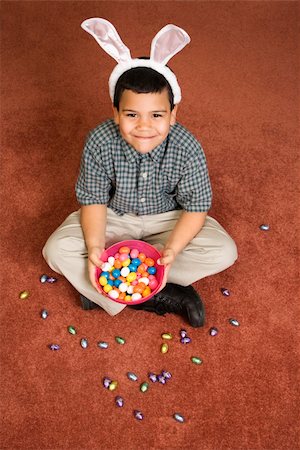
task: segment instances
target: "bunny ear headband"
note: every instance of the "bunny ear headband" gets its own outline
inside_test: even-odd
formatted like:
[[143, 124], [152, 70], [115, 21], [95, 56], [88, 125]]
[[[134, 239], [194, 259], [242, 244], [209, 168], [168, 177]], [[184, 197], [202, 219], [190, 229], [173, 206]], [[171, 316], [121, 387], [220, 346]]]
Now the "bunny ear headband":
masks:
[[81, 27], [93, 36], [99, 45], [112, 57], [116, 60], [118, 64], [113, 70], [109, 79], [109, 89], [110, 97], [113, 102], [116, 83], [121, 75], [126, 71], [132, 68], [139, 67], [148, 67], [153, 69], [163, 75], [170, 84], [174, 97], [174, 104], [178, 104], [181, 99], [181, 90], [179, 86], [175, 75], [166, 65], [170, 59], [190, 42], [190, 37], [183, 29], [171, 24], [167, 25], [160, 30], [152, 40], [150, 56], [150, 60], [140, 59], [132, 59], [129, 50], [122, 41], [114, 26], [107, 20], [100, 18], [90, 18], [81, 23]]

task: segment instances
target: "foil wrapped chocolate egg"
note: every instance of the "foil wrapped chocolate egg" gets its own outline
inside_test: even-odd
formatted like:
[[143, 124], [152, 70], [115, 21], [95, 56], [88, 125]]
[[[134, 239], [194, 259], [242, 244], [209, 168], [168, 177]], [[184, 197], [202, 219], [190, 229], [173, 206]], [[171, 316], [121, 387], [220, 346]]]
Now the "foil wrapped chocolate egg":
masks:
[[196, 356], [192, 356], [191, 359], [192, 362], [197, 365], [200, 365], [204, 362], [201, 360], [202, 359]]
[[179, 413], [175, 413], [174, 412], [173, 417], [177, 422], [183, 423], [185, 422], [185, 418]]
[[146, 382], [142, 382], [144, 383], [141, 383], [140, 387], [140, 391], [144, 393], [147, 392], [148, 388], [149, 388], [149, 384]]
[[154, 383], [158, 381], [157, 376], [157, 375], [151, 372], [151, 373], [148, 374], [149, 379]]
[[162, 384], [166, 384], [166, 378], [161, 374], [157, 376], [157, 378], [158, 382]]
[[118, 396], [115, 397], [115, 402], [116, 406], [121, 407], [125, 406], [124, 405], [124, 399], [122, 397]]
[[144, 418], [144, 416], [142, 412], [138, 410], [134, 410], [133, 415], [134, 413], [134, 417], [138, 420], [143, 420]]
[[240, 326], [240, 322], [239, 324], [238, 320], [231, 318], [230, 317], [229, 322], [230, 324], [236, 327], [239, 327]]
[[103, 349], [107, 349], [109, 345], [108, 343], [104, 341], [99, 341], [101, 342], [97, 342], [99, 343], [97, 344], [99, 348]]
[[191, 338], [187, 336], [186, 336], [182, 338], [181, 338], [180, 342], [183, 344], [187, 344], [191, 342]]
[[114, 380], [115, 381], [111, 381], [111, 383], [110, 383], [108, 388], [110, 391], [114, 391], [118, 386], [118, 382]]
[[132, 372], [127, 372], [127, 376], [129, 380], [133, 381], [137, 381], [138, 378], [137, 375]]
[[125, 340], [125, 339], [119, 336], [116, 336], [115, 339], [118, 344], [123, 345], [124, 345], [126, 341]]
[[163, 343], [161, 346], [161, 350], [160, 348], [161, 353], [165, 354], [166, 352], [167, 354], [169, 347], [168, 349], [168, 345], [167, 343]]
[[270, 228], [271, 227], [267, 224], [261, 224], [259, 228], [260, 228], [260, 230], [264, 231], [268, 231]]
[[68, 332], [73, 335], [76, 335], [76, 330], [71, 324], [68, 328]]
[[22, 299], [27, 299], [30, 295], [29, 291], [25, 290], [21, 292], [20, 291], [19, 298]]
[[110, 378], [106, 377], [104, 377], [102, 381], [103, 385], [106, 389], [108, 389], [112, 381]]
[[88, 340], [86, 338], [82, 338], [80, 342], [81, 347], [84, 349], [86, 349], [88, 346]]
[[49, 283], [55, 283], [57, 280], [57, 278], [53, 277], [47, 277], [47, 280], [45, 280]]
[[162, 339], [171, 340], [173, 337], [171, 333], [164, 333], [161, 335]]
[[45, 283], [47, 281], [48, 277], [46, 274], [42, 274], [40, 277], [40, 281], [41, 283]]
[[216, 336], [218, 333], [218, 329], [215, 327], [211, 327], [209, 330], [210, 337], [211, 336]]
[[173, 376], [172, 375], [169, 371], [164, 371], [166, 370], [162, 371], [162, 376], [167, 379], [169, 379]]
[[47, 320], [48, 315], [48, 311], [45, 309], [44, 308], [41, 312], [41, 318], [45, 320], [46, 318]]
[[61, 347], [57, 344], [50, 344], [49, 347], [52, 351], [56, 351], [60, 350]]
[[185, 338], [187, 335], [187, 331], [183, 329], [182, 330], [181, 328], [180, 333], [181, 338]]
[[230, 291], [226, 288], [221, 288], [221, 290], [220, 288], [221, 292], [223, 295], [228, 297], [229, 295], [230, 297]]

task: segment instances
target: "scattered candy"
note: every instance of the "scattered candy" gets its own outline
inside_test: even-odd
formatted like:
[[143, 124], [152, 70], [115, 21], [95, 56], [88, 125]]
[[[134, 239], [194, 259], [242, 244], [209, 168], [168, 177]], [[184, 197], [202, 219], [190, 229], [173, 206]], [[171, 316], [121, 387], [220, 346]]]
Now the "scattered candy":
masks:
[[132, 381], [137, 381], [138, 378], [137, 375], [132, 372], [128, 372], [127, 375], [128, 379]]
[[222, 294], [225, 296], [230, 296], [230, 291], [229, 290], [225, 288], [222, 288], [220, 289]]
[[171, 333], [163, 333], [161, 336], [162, 338], [167, 340], [171, 340], [173, 337]]
[[148, 390], [149, 386], [150, 385], [146, 382], [143, 382], [140, 386], [140, 391], [144, 393]]
[[232, 325], [236, 327], [240, 326], [240, 323], [235, 319], [231, 319], [233, 318], [229, 319], [229, 323]]
[[181, 338], [183, 338], [187, 336], [187, 331], [183, 329], [182, 330], [181, 328], [180, 333]]
[[103, 385], [107, 390], [112, 382], [112, 380], [110, 378], [106, 377], [104, 377], [103, 380]]
[[107, 342], [101, 341], [99, 342], [97, 343], [99, 344], [97, 344], [99, 348], [106, 349], [108, 348], [109, 344]]
[[183, 344], [187, 344], [191, 342], [191, 338], [187, 336], [182, 338], [181, 338], [180, 342]]
[[52, 351], [55, 351], [60, 350], [60, 346], [57, 344], [50, 344], [49, 347]]
[[119, 336], [116, 336], [115, 339], [118, 344], [124, 345], [126, 341], [125, 340], [125, 339]]
[[185, 421], [184, 417], [180, 414], [178, 413], [174, 413], [173, 418], [177, 421], [181, 423], [185, 422]]
[[80, 342], [81, 347], [85, 349], [88, 347], [88, 342], [86, 338], [82, 338]]
[[144, 418], [144, 416], [142, 412], [137, 410], [134, 410], [133, 415], [134, 413], [134, 417], [138, 420], [143, 420]]
[[259, 228], [263, 231], [268, 231], [270, 227], [268, 224], [261, 224]]
[[201, 365], [203, 362], [199, 357], [193, 356], [192, 358], [191, 356], [191, 360], [194, 364], [198, 365]]
[[116, 406], [121, 407], [125, 406], [124, 405], [124, 401], [122, 397], [118, 396], [115, 397], [115, 402]]
[[46, 274], [44, 274], [40, 276], [40, 281], [41, 283], [45, 283], [47, 281], [48, 277]]
[[51, 277], [47, 277], [47, 280], [45, 280], [49, 283], [53, 283], [57, 281], [57, 278]]
[[149, 373], [148, 376], [150, 380], [154, 383], [158, 381], [157, 377], [158, 376], [153, 373]]
[[218, 329], [215, 327], [211, 327], [209, 330], [209, 334], [212, 336], [216, 336], [218, 333]]
[[70, 325], [68, 328], [68, 332], [73, 335], [76, 335], [76, 329], [72, 326]]
[[111, 382], [108, 387], [108, 388], [110, 391], [114, 391], [117, 387], [118, 386], [118, 382], [116, 381], [111, 381]]
[[161, 346], [161, 350], [160, 348], [161, 353], [165, 354], [166, 353], [168, 352], [168, 345], [167, 343], [163, 343]]
[[157, 378], [158, 382], [162, 384], [166, 384], [166, 378], [161, 374], [157, 376]]
[[41, 312], [41, 317], [42, 319], [46, 319], [48, 316], [48, 311], [45, 309], [44, 308]]
[[20, 291], [19, 298], [22, 299], [26, 299], [28, 298], [30, 294], [29, 291], [25, 290], [21, 292]]
[[169, 379], [173, 376], [172, 375], [170, 372], [166, 371], [162, 371], [162, 374], [164, 378]]

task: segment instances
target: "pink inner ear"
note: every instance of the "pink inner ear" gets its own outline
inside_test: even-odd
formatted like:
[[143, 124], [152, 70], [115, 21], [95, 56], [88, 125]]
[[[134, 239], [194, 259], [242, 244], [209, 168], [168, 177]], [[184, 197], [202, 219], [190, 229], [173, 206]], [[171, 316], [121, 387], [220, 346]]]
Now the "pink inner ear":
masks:
[[187, 44], [189, 43], [190, 39], [186, 32], [178, 27], [170, 25], [167, 25], [155, 36], [152, 42], [151, 51], [151, 59], [159, 63], [165, 64], [177, 53]]

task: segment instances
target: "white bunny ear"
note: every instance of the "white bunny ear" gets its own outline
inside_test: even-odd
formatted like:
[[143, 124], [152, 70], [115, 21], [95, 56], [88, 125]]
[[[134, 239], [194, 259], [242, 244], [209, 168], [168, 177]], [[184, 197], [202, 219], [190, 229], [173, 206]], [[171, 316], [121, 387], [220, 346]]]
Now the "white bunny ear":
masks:
[[155, 61], [164, 65], [177, 53], [181, 50], [190, 42], [190, 38], [188, 34], [182, 29], [174, 25], [170, 24], [162, 28], [156, 35], [152, 41], [151, 48], [150, 59]]
[[107, 53], [119, 63], [131, 61], [131, 56], [130, 51], [125, 45], [122, 41], [118, 33], [113, 25], [108, 21], [104, 19], [100, 18], [90, 18], [81, 23], [81, 27], [93, 36], [97, 42], [105, 51]]

